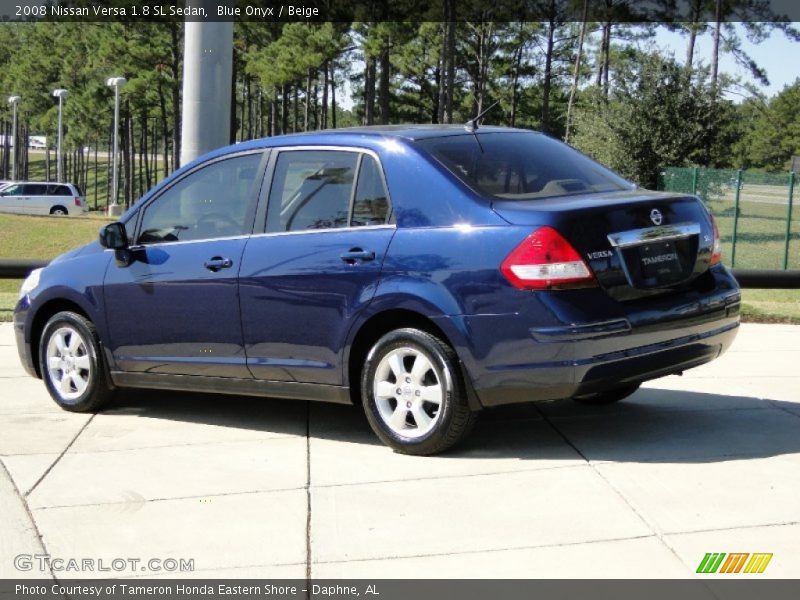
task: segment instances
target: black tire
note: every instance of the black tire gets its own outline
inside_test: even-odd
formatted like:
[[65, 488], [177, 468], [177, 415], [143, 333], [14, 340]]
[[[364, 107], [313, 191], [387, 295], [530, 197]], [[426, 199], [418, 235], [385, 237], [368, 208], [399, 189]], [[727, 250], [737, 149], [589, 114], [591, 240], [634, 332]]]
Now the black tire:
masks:
[[50, 215], [57, 216], [66, 216], [69, 214], [67, 209], [65, 207], [61, 206], [55, 206], [50, 209]]
[[[362, 372], [361, 391], [366, 416], [373, 430], [383, 443], [400, 453], [416, 455], [433, 455], [447, 450], [467, 436], [475, 423], [477, 414], [470, 409], [457, 356], [449, 346], [437, 337], [416, 329], [406, 328], [392, 331], [378, 340], [369, 352]], [[375, 397], [379, 384], [388, 387], [391, 380], [396, 388], [391, 394]], [[389, 364], [405, 364], [403, 381], [399, 381]], [[393, 410], [391, 417], [404, 413], [401, 426], [395, 427], [389, 424], [392, 419], [386, 414]], [[421, 359], [421, 375], [415, 375], [413, 367]], [[439, 398], [439, 404], [428, 400], [432, 395]], [[399, 359], [401, 363], [393, 363], [392, 358]], [[421, 419], [431, 419], [426, 424]]]
[[579, 396], [574, 396], [572, 399], [580, 403], [590, 405], [606, 405], [618, 402], [628, 397], [637, 391], [642, 383], [635, 383], [633, 384], [627, 384], [607, 391]]
[[[111, 397], [113, 393], [107, 382], [104, 362], [95, 326], [88, 319], [74, 312], [64, 311], [53, 315], [44, 327], [40, 340], [39, 349], [40, 371], [48, 391], [53, 399], [61, 408], [73, 412], [92, 412], [97, 410]], [[51, 369], [50, 362], [51, 358], [60, 365]], [[59, 344], [66, 349], [59, 350]]]

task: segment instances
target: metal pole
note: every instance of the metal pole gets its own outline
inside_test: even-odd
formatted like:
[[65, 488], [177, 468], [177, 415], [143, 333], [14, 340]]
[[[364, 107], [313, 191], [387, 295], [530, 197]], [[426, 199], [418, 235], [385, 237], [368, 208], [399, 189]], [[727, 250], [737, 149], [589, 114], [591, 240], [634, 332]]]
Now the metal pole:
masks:
[[109, 213], [117, 206], [118, 192], [118, 146], [119, 124], [119, 86], [114, 86], [115, 92], [114, 121], [112, 160], [112, 189], [111, 202], [109, 208]]
[[737, 170], [736, 181], [734, 216], [732, 238], [731, 263], [732, 268], [735, 264], [735, 256], [738, 225], [740, 198], [740, 193], [742, 178], [742, 169]]
[[788, 269], [789, 248], [791, 236], [791, 225], [793, 201], [793, 191], [795, 180], [795, 173], [793, 170], [789, 175], [788, 203], [786, 225], [785, 242], [783, 266], [784, 271]]
[[63, 96], [59, 95], [58, 128], [57, 153], [57, 178], [58, 182], [63, 182], [62, 163], [62, 143], [63, 127], [62, 118], [63, 100]]
[[694, 166], [692, 174], [692, 194], [695, 195], [697, 194], [698, 178], [698, 168]]
[[[231, 104], [233, 45], [233, 22], [212, 22], [194, 21], [187, 17], [184, 36], [184, 63], [181, 146], [180, 163], [185, 165], [208, 151], [230, 143]], [[202, 7], [215, 13], [217, 4], [233, 5], [230, 0], [211, 2], [207, 0], [191, 0], [186, 6]]]
[[17, 103], [13, 101], [12, 134], [12, 142], [11, 165], [11, 180], [16, 180], [17, 171], [16, 166], [16, 162], [18, 154], [17, 149], [18, 140], [17, 131]]

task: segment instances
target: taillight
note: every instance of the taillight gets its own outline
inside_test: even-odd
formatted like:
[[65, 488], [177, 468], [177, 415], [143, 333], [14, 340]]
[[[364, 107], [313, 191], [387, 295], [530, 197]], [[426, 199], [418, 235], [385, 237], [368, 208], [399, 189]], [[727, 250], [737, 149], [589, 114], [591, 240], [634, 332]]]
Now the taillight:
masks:
[[74, 202], [75, 206], [81, 206], [81, 201], [79, 197], [74, 197]]
[[709, 264], [711, 266], [720, 263], [722, 259], [721, 242], [718, 227], [712, 214], [711, 216], [710, 214], [713, 232], [713, 242], [712, 253]]
[[579, 287], [594, 283], [594, 276], [576, 250], [553, 228], [544, 226], [532, 233], [511, 252], [502, 263], [501, 270], [510, 283], [520, 289], [546, 289], [554, 287], [575, 286]]

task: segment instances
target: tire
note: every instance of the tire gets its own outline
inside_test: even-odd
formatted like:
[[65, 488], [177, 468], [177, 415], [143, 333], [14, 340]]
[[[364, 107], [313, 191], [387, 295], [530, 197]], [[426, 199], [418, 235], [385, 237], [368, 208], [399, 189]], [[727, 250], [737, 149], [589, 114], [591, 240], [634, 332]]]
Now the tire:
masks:
[[73, 412], [92, 412], [100, 408], [112, 395], [112, 390], [107, 384], [103, 359], [96, 330], [92, 322], [77, 313], [67, 311], [57, 313], [48, 321], [43, 330], [39, 347], [40, 371], [48, 391], [53, 399], [61, 408]]
[[453, 350], [439, 338], [417, 329], [406, 328], [392, 331], [378, 340], [369, 352], [362, 373], [361, 390], [366, 416], [373, 430], [383, 443], [400, 453], [416, 455], [433, 455], [447, 450], [466, 437], [474, 425], [477, 415], [469, 407], [458, 359]]
[[68, 215], [68, 211], [65, 207], [61, 206], [55, 206], [50, 209], [50, 215], [57, 216], [66, 216]]
[[618, 402], [628, 397], [637, 391], [642, 383], [634, 383], [621, 386], [607, 391], [579, 396], [574, 396], [572, 399], [580, 403], [590, 405], [606, 405]]

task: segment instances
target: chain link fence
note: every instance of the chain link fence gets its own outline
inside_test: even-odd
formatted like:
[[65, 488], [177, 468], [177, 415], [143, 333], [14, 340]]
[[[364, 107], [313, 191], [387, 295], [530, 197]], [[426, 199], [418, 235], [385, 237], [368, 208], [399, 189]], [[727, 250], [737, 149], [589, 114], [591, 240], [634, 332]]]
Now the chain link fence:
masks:
[[751, 269], [800, 269], [800, 219], [792, 212], [796, 183], [795, 172], [778, 174], [730, 169], [714, 169], [667, 167], [659, 175], [659, 189], [665, 191], [696, 194], [702, 198], [715, 217], [722, 239], [724, 261], [731, 267]]

